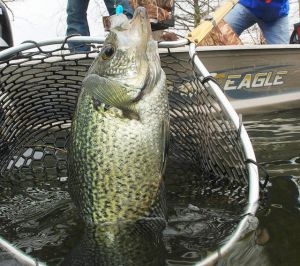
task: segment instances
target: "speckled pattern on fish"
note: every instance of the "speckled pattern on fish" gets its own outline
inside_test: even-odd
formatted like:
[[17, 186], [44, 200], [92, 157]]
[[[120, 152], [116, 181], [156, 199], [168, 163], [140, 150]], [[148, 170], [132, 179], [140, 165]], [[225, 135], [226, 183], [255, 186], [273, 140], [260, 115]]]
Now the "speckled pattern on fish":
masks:
[[134, 18], [129, 22], [125, 16], [121, 15], [112, 17], [112, 28], [99, 55], [93, 63], [83, 82], [82, 90], [78, 100], [77, 107], [73, 120], [68, 160], [69, 170], [69, 184], [71, 195], [87, 225], [109, 223], [135, 221], [150, 214], [153, 206], [158, 197], [163, 180], [163, 175], [168, 139], [169, 114], [168, 107], [168, 100], [165, 75], [161, 68], [156, 41], [152, 40], [150, 26], [144, 9], [137, 9]]

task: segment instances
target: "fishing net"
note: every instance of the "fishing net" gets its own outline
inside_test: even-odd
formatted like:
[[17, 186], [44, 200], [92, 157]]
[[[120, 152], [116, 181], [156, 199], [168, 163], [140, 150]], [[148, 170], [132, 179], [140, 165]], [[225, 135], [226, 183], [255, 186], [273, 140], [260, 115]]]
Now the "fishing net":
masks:
[[[28, 43], [0, 52], [0, 169], [1, 207], [0, 211], [1, 231], [4, 237], [29, 254], [51, 264], [57, 264], [71, 250], [81, 225], [68, 195], [66, 181], [68, 176], [66, 163], [70, 126], [82, 80], [93, 60], [98, 53], [103, 40], [86, 37], [75, 37], [75, 41], [85, 42], [91, 45], [91, 52], [79, 54], [70, 54], [65, 44], [66, 40], [56, 40], [43, 43]], [[169, 223], [163, 237], [166, 249], [165, 262], [179, 264], [185, 262], [205, 264], [219, 260], [232, 248], [233, 242], [238, 240], [247, 230], [250, 219], [255, 212], [258, 198], [258, 184], [257, 169], [254, 163], [255, 158], [249, 138], [239, 118], [216, 83], [201, 63], [195, 51], [189, 54], [187, 47], [180, 49], [174, 48], [174, 43], [162, 43], [160, 51], [162, 66], [167, 76], [167, 83], [169, 92], [171, 137], [169, 158], [166, 173], [166, 184], [169, 219]]]

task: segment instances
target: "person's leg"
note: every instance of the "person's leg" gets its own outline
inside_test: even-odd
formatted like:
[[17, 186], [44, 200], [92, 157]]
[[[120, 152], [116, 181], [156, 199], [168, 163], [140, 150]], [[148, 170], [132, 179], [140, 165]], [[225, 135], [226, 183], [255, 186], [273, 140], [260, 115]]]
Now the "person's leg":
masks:
[[[90, 35], [88, 23], [87, 18], [87, 7], [88, 9], [89, 0], [68, 0], [67, 9], [67, 36], [74, 34], [79, 34], [83, 36], [88, 36]], [[77, 44], [70, 42], [68, 44], [70, 48], [75, 50], [78, 51], [89, 51], [90, 47], [76, 43]]]
[[285, 16], [273, 22], [260, 22], [258, 23], [263, 33], [266, 40], [267, 44], [288, 44], [290, 36], [289, 31], [289, 21], [288, 16]]
[[134, 11], [133, 9], [131, 5], [130, 5], [128, 0], [122, 0], [120, 1], [124, 9], [124, 13], [130, 20], [133, 16]]
[[249, 9], [238, 3], [234, 7], [224, 18], [224, 21], [231, 26], [231, 27], [235, 32], [238, 36], [239, 35], [245, 30], [253, 25], [257, 22], [257, 19]]
[[120, 4], [121, 5], [123, 6], [124, 13], [130, 20], [133, 16], [133, 12], [134, 13], [133, 9], [129, 3], [129, 1], [127, 0], [104, 0], [104, 2], [108, 11], [109, 15], [113, 15], [115, 14], [115, 10], [116, 6]]

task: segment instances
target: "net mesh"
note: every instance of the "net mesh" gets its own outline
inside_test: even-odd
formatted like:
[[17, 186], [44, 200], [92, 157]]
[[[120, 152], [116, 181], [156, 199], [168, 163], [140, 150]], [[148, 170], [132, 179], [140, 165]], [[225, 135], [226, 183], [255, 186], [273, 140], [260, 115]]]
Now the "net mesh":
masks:
[[[81, 54], [70, 54], [63, 44], [58, 47], [52, 44], [41, 44], [30, 46], [30, 49], [15, 50], [0, 57], [0, 162], [1, 188], [5, 187], [4, 181], [13, 182], [18, 186], [32, 187], [53, 182], [60, 186], [68, 176], [66, 163], [68, 142], [71, 122], [82, 80], [93, 60], [99, 51], [101, 43], [92, 43], [92, 52]], [[166, 186], [170, 188], [168, 194], [170, 198], [179, 196], [186, 192], [189, 198], [206, 201], [209, 195], [211, 200], [219, 199], [216, 204], [221, 205], [239, 206], [239, 214], [246, 209], [249, 174], [239, 133], [231, 119], [223, 110], [218, 100], [208, 89], [208, 85], [201, 73], [195, 71], [187, 52], [170, 48], [161, 50], [161, 57], [162, 67], [166, 73], [169, 93], [170, 111], [170, 128], [171, 134], [170, 153], [166, 176]], [[181, 184], [180, 192], [174, 188]]]
[[205, 176], [215, 176], [218, 178], [226, 178], [240, 184], [246, 184], [248, 175], [244, 161], [245, 161], [238, 132], [233, 125], [232, 122], [222, 110], [216, 98], [206, 88], [206, 83], [203, 84], [203, 77], [195, 72], [191, 64], [187, 53], [171, 53], [161, 54], [162, 66], [167, 74], [169, 89], [171, 129], [171, 144], [172, 149], [171, 156], [175, 156], [177, 160], [186, 160], [194, 163]]

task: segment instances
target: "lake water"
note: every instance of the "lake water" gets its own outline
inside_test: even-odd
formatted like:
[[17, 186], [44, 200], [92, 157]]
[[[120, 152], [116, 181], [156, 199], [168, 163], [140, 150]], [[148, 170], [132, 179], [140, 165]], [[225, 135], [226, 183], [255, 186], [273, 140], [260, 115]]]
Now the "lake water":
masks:
[[[220, 264], [225, 265], [298, 265], [300, 261], [300, 215], [299, 211], [300, 159], [300, 126], [299, 109], [260, 115], [245, 116], [243, 120], [252, 141], [258, 162], [267, 170], [270, 176], [270, 181], [258, 212], [259, 224], [258, 230], [249, 233], [241, 241], [237, 243], [234, 249]], [[58, 180], [50, 175], [42, 183], [28, 175], [20, 187], [20, 180], [25, 176], [14, 175], [1, 179], [1, 201], [0, 218], [1, 234], [28, 253], [52, 265], [58, 265], [80, 240], [83, 230], [81, 223], [65, 189], [67, 179], [63, 177]], [[136, 245], [145, 244], [146, 250], [140, 249], [136, 256], [145, 258], [149, 261], [154, 258], [150, 265], [164, 265], [164, 261], [169, 265], [194, 265], [197, 259], [204, 257], [207, 252], [207, 245], [216, 246], [230, 234], [239, 217], [233, 208], [221, 208], [211, 203], [203, 203], [198, 209], [197, 203], [181, 198], [172, 207], [170, 223], [165, 233], [165, 246], [160, 242], [154, 246], [134, 236], [129, 234], [130, 240], [136, 241]], [[1, 253], [0, 265], [7, 265], [7, 257]], [[79, 248], [80, 252], [86, 247], [86, 240]], [[80, 253], [83, 257], [89, 253]], [[137, 249], [142, 246], [132, 246]], [[67, 260], [64, 265], [69, 265]], [[187, 206], [187, 202], [193, 203]]]
[[[270, 176], [270, 182], [267, 188], [266, 200], [263, 207], [258, 213], [261, 228], [260, 235], [262, 244], [258, 248], [253, 246], [247, 249], [253, 258], [254, 262], [258, 260], [257, 264], [252, 265], [299, 265], [300, 261], [300, 255], [299, 251], [300, 243], [300, 198], [299, 194], [300, 178], [300, 109], [296, 110], [277, 112], [269, 114], [261, 114], [253, 116], [244, 117], [244, 123], [252, 141], [258, 162], [267, 170]], [[261, 256], [255, 257], [257, 253]]]

